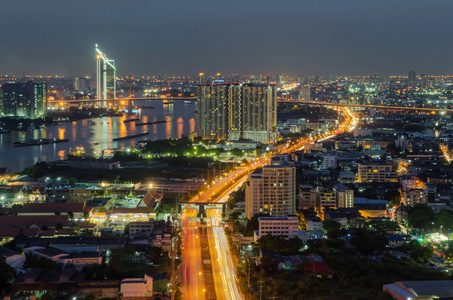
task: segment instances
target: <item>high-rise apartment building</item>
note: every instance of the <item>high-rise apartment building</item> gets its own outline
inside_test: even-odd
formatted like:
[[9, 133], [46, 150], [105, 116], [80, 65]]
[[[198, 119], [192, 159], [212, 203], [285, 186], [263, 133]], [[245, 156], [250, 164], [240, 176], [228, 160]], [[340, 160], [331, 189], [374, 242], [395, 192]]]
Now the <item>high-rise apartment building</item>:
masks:
[[424, 74], [421, 74], [420, 77], [420, 90], [424, 91], [428, 89], [428, 87], [429, 77]]
[[309, 85], [301, 85], [299, 88], [299, 101], [310, 101], [311, 99], [311, 86]]
[[308, 76], [300, 75], [298, 75], [296, 80], [298, 84], [303, 85], [307, 85], [309, 84], [309, 80]]
[[85, 78], [81, 77], [76, 77], [75, 80], [74, 85], [74, 89], [78, 91], [85, 91], [87, 87], [87, 82]]
[[283, 76], [281, 75], [276, 75], [276, 85], [279, 86], [283, 84]]
[[114, 65], [114, 60], [108, 59], [106, 55], [98, 49], [97, 45], [96, 43], [97, 61], [97, 71], [96, 82], [97, 86], [96, 90], [97, 96], [97, 100], [101, 100], [98, 103], [99, 106], [107, 106], [107, 100], [116, 99], [116, 69]]
[[350, 208], [354, 207], [354, 190], [342, 184], [338, 184], [334, 186], [334, 190], [336, 194], [336, 208]]
[[47, 85], [43, 83], [35, 83], [29, 82], [27, 83], [11, 83], [3, 84], [0, 90], [0, 113], [3, 115], [19, 116], [33, 119], [37, 118], [41, 118], [45, 116], [47, 111]]
[[263, 166], [261, 173], [254, 173], [249, 176], [246, 186], [246, 208], [247, 218], [249, 219], [258, 214], [262, 213], [274, 217], [286, 217], [284, 216], [295, 214], [295, 184], [296, 170], [294, 164], [290, 162], [278, 161], [272, 161], [270, 165]]
[[198, 129], [198, 135], [204, 138], [213, 139], [229, 139], [230, 121], [229, 123], [230, 115], [230, 109], [234, 109], [229, 104], [229, 91], [230, 93], [229, 85], [208, 85], [204, 86], [199, 86], [198, 91], [197, 125]]
[[411, 89], [415, 88], [416, 80], [416, 72], [414, 71], [410, 71], [408, 74], [408, 88]]
[[199, 73], [199, 85], [203, 85], [205, 82], [205, 77], [204, 73]]
[[198, 86], [198, 135], [204, 138], [219, 139], [223, 139], [232, 141], [242, 139], [247, 139], [258, 142], [267, 143], [273, 143], [278, 139], [277, 126], [276, 105], [276, 90], [275, 85], [258, 84], [229, 84], [216, 81], [213, 85]]

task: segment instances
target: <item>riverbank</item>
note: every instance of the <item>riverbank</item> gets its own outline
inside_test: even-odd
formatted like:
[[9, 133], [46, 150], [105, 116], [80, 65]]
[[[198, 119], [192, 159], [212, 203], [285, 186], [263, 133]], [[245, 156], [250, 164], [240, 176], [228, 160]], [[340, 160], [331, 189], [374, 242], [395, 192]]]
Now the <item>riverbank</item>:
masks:
[[121, 111], [116, 111], [111, 109], [95, 108], [87, 108], [81, 109], [71, 108], [68, 110], [49, 110], [44, 118], [31, 119], [23, 117], [8, 116], [0, 117], [0, 133], [9, 133], [12, 131], [24, 131], [44, 128], [46, 126], [56, 125], [62, 122], [69, 122], [102, 117], [121, 117], [124, 113]]

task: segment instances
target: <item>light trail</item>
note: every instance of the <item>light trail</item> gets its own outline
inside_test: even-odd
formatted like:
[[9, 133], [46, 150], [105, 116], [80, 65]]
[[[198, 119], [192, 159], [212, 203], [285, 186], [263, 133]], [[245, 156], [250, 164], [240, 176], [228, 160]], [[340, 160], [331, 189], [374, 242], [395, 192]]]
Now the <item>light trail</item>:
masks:
[[215, 245], [215, 256], [213, 256], [218, 258], [212, 262], [219, 266], [221, 281], [223, 286], [216, 285], [216, 291], [218, 295], [221, 294], [223, 295], [222, 299], [234, 300], [238, 300], [243, 299], [242, 295], [238, 288], [236, 274], [236, 268], [233, 262], [225, 232], [224, 233], [224, 228], [217, 227], [213, 228], [212, 227], [214, 239]]
[[193, 228], [183, 228], [185, 234], [186, 242], [185, 240], [184, 260], [185, 258], [184, 267], [184, 284], [182, 290], [186, 300], [198, 300], [203, 299], [203, 289], [202, 276], [198, 275], [201, 273], [201, 248], [199, 240], [197, 237], [198, 235], [198, 230]]

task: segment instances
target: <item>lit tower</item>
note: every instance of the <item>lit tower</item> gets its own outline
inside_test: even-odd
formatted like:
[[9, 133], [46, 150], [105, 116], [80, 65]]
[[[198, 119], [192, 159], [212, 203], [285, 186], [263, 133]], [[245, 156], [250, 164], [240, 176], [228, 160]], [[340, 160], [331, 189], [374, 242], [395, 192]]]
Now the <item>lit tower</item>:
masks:
[[205, 84], [204, 83], [204, 73], [199, 73], [199, 85]]
[[96, 43], [97, 61], [97, 81], [96, 79], [97, 87], [97, 100], [99, 100], [98, 105], [106, 107], [108, 99], [116, 99], [116, 69], [114, 65], [114, 60], [108, 59], [104, 53], [100, 51]]

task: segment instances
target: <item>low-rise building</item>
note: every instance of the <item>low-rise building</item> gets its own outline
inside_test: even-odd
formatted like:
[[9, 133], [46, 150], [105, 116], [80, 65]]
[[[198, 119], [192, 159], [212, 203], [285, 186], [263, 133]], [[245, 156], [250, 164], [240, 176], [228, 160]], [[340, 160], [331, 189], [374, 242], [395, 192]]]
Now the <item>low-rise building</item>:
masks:
[[14, 268], [22, 268], [25, 261], [25, 255], [3, 246], [0, 246], [0, 259], [1, 259], [7, 264]]
[[342, 184], [349, 183], [354, 183], [355, 181], [355, 177], [354, 173], [353, 173], [349, 171], [340, 171], [339, 174], [339, 180]]
[[36, 268], [26, 273], [20, 273], [11, 285], [11, 291], [12, 293], [24, 291], [32, 295], [35, 291], [54, 290], [65, 290], [72, 291], [79, 297], [84, 298], [90, 295], [95, 297], [96, 299], [107, 298], [117, 298], [120, 288], [120, 280], [85, 280], [85, 274], [72, 268], [66, 268], [62, 271], [57, 273], [44, 271], [38, 268]]
[[39, 203], [46, 202], [47, 196], [44, 187], [35, 187], [28, 197], [29, 198], [29, 202], [35, 203]]
[[336, 206], [336, 194], [333, 188], [323, 187], [318, 187], [317, 190], [317, 196], [319, 199], [319, 203], [321, 211], [328, 207], [329, 208], [335, 208]]
[[150, 276], [145, 274], [143, 278], [127, 278], [122, 280], [120, 286], [120, 291], [123, 299], [131, 298], [136, 299], [150, 299], [147, 297], [151, 297], [153, 292], [153, 278]]
[[42, 216], [47, 215], [52, 216], [56, 214], [63, 215], [67, 215], [72, 214], [73, 219], [78, 219], [82, 218], [86, 215], [88, 216], [91, 209], [88, 209], [85, 205], [85, 203], [53, 203], [48, 202], [44, 203], [25, 203], [23, 207], [17, 211], [17, 216]]
[[321, 171], [322, 170], [335, 169], [337, 165], [337, 156], [335, 155], [331, 155], [325, 154], [324, 156], [323, 154], [322, 162], [320, 166]]
[[393, 170], [392, 164], [386, 163], [371, 162], [369, 163], [362, 163], [358, 164], [358, 183], [371, 182], [396, 182], [397, 178], [397, 174]]
[[259, 224], [258, 237], [256, 237], [256, 240], [260, 238], [269, 234], [273, 236], [279, 236], [287, 239], [297, 237], [299, 230], [299, 218], [295, 215], [289, 215], [286, 217], [259, 217], [258, 220]]
[[427, 281], [397, 281], [392, 284], [388, 284], [383, 286], [383, 291], [389, 293], [393, 298], [398, 300], [403, 299], [441, 299], [439, 298], [451, 299], [453, 296], [453, 280], [429, 280]]
[[428, 203], [428, 195], [425, 189], [409, 189], [409, 190], [405, 190], [403, 191], [401, 200], [402, 204], [408, 206], [412, 207], [416, 205], [417, 204], [424, 204]]
[[407, 242], [407, 240], [404, 236], [398, 235], [389, 235], [388, 237], [387, 235], [388, 245], [391, 248], [393, 248], [401, 246]]
[[322, 222], [321, 220], [316, 213], [313, 207], [309, 209], [306, 209], [298, 211], [298, 215], [300, 219], [300, 226], [303, 230], [312, 231], [318, 231], [322, 230]]
[[154, 219], [150, 219], [148, 222], [133, 222], [129, 223], [129, 237], [132, 239], [137, 236], [144, 237], [149, 237], [153, 234], [155, 222]]
[[45, 248], [40, 248], [33, 251], [32, 252], [43, 258], [49, 259], [55, 262], [63, 264], [72, 266], [78, 269], [82, 268], [86, 265], [96, 264], [98, 265], [102, 264], [103, 257], [100, 251], [92, 252], [69, 253], [60, 249], [51, 247], [47, 247]]

